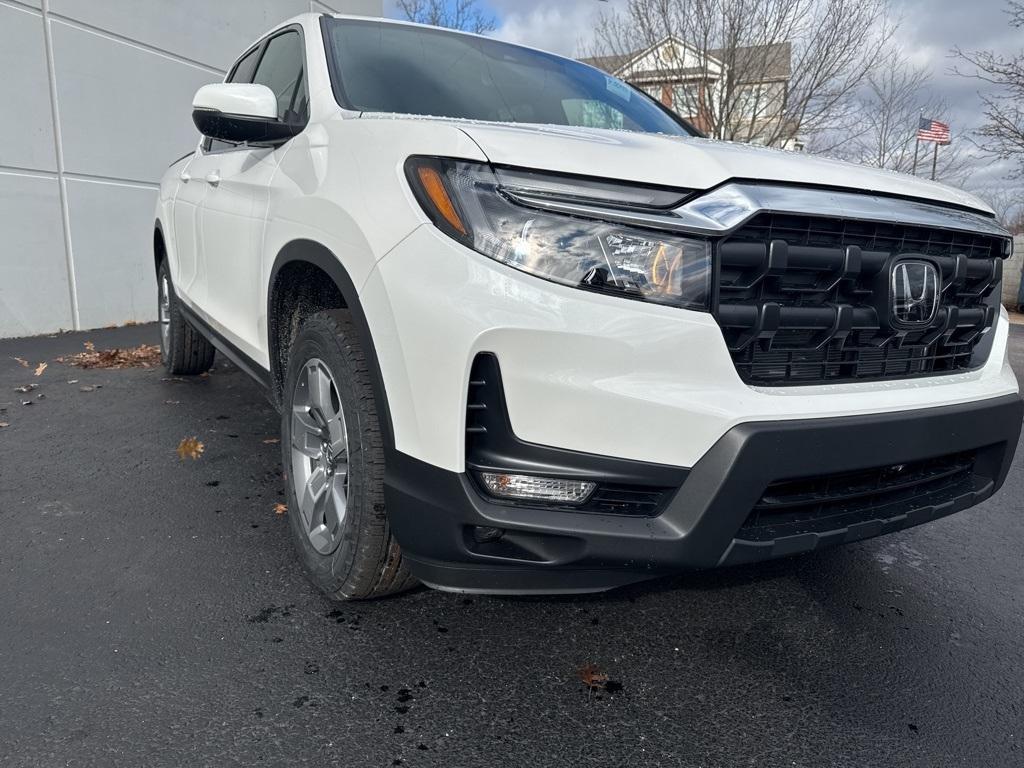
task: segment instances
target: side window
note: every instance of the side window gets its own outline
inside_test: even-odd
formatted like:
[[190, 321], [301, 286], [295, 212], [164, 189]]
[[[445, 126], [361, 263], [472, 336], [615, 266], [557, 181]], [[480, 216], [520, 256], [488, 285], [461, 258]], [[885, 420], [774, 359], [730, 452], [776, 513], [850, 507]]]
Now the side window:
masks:
[[[258, 62], [262, 45], [258, 45], [243, 56], [234, 66], [226, 81], [230, 83], [250, 83]], [[205, 152], [218, 151], [234, 148], [237, 144], [207, 138], [204, 142], [203, 147]]]
[[290, 122], [303, 123], [308, 119], [308, 94], [305, 79], [305, 61], [302, 40], [298, 32], [290, 31], [271, 38], [253, 77], [253, 82], [267, 86], [272, 90], [277, 98], [279, 119]]
[[260, 56], [261, 45], [257, 45], [238, 61], [228, 78], [226, 82], [237, 83], [250, 83]]

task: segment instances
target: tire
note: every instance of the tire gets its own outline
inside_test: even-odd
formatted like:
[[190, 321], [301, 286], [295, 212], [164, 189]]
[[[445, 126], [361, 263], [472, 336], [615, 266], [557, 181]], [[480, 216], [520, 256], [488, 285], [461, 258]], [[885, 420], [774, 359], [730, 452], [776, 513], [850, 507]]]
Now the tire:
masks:
[[170, 277], [166, 259], [158, 267], [158, 315], [161, 332], [161, 359], [167, 371], [172, 375], [198, 375], [209, 371], [215, 360], [215, 347], [183, 317]]
[[401, 551], [390, 530], [384, 498], [384, 448], [367, 361], [347, 310], [318, 312], [304, 321], [291, 345], [283, 394], [282, 423], [282, 459], [286, 469], [289, 527], [301, 562], [309, 579], [333, 600], [372, 599], [405, 591], [417, 585], [403, 561]]

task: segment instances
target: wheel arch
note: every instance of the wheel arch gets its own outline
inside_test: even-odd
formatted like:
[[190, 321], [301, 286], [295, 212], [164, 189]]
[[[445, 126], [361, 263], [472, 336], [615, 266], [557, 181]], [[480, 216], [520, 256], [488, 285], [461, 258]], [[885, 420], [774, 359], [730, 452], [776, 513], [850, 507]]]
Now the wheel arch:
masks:
[[168, 258], [168, 253], [162, 225], [160, 220], [156, 218], [154, 227], [153, 240], [154, 271], [158, 273], [161, 262]]
[[[355, 284], [339, 258], [323, 244], [307, 239], [297, 239], [286, 244], [277, 255], [269, 275], [267, 297], [267, 336], [272, 400], [279, 408], [283, 406], [283, 386], [287, 368], [287, 356], [297, 322], [306, 315], [325, 309], [347, 309], [350, 313], [369, 366], [381, 429], [386, 448], [394, 448], [392, 419], [374, 342]], [[316, 282], [325, 276], [329, 282]]]

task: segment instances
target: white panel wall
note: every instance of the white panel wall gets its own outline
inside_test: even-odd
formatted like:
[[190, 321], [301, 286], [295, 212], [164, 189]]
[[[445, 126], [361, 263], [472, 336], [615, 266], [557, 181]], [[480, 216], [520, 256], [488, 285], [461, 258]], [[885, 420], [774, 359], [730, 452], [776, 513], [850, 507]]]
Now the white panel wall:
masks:
[[72, 327], [67, 263], [65, 255], [59, 185], [55, 177], [24, 172], [10, 173], [0, 171], [0, 308], [0, 335], [20, 335]]
[[0, 0], [0, 201], [0, 337], [21, 336], [155, 319], [155, 286], [151, 257], [152, 222], [157, 182], [168, 164], [195, 146], [198, 137], [191, 123], [190, 98], [201, 84], [218, 81], [244, 48], [281, 20], [308, 10], [381, 15], [382, 0], [27, 0]]
[[68, 173], [135, 181], [157, 181], [169, 163], [194, 146], [197, 134], [191, 123], [191, 99], [200, 86], [224, 78], [221, 70], [196, 66], [54, 19], [51, 24], [57, 102], [60, 120], [64, 170]]
[[0, 164], [9, 164], [17, 159], [24, 167], [56, 172], [55, 148], [43, 27], [40, 14], [16, 7], [0, 5], [0, 72], [5, 73], [0, 79], [0, 99], [4, 112], [2, 123], [17, 124], [0, 126], [0, 135], [3, 139], [0, 149]]

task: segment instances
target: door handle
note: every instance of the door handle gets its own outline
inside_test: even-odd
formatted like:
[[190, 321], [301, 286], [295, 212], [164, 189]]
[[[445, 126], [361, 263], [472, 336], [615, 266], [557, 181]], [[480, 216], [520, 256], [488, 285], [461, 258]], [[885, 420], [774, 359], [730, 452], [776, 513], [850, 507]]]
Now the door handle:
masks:
[[218, 186], [221, 180], [220, 175], [218, 171], [213, 171], [205, 177], [206, 182], [213, 186]]
[[187, 170], [183, 170], [179, 176], [180, 181], [184, 183], [188, 183], [192, 178], [190, 174]]

